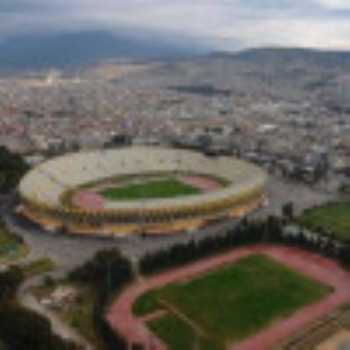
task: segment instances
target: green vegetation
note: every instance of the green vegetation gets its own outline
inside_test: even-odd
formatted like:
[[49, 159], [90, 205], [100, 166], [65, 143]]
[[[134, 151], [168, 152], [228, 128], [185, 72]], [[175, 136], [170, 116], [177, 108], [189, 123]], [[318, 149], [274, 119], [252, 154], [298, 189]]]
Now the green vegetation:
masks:
[[198, 334], [197, 338], [194, 332], [189, 325], [180, 320], [175, 316], [171, 314], [166, 314], [160, 318], [152, 321], [148, 322], [148, 327], [160, 338], [169, 346], [169, 350], [189, 350], [195, 348], [195, 342], [199, 342], [197, 344], [201, 350], [222, 350], [217, 345], [213, 344], [210, 340], [206, 339], [199, 335]]
[[71, 304], [71, 306], [67, 309], [60, 315], [62, 320], [74, 328], [88, 340], [92, 343], [96, 345], [96, 348], [103, 349], [103, 343], [96, 333], [96, 328], [94, 322], [94, 306], [96, 302], [96, 295], [91, 288], [88, 288], [80, 286], [78, 289], [79, 293], [77, 300]]
[[118, 249], [99, 251], [92, 259], [70, 273], [68, 277], [68, 282], [78, 287], [79, 296], [78, 301], [69, 312], [70, 313], [65, 315], [67, 321], [76, 328], [99, 349], [126, 349], [126, 345], [124, 339], [118, 335], [115, 331], [110, 329], [105, 317], [106, 307], [111, 300], [120, 290], [126, 283], [130, 282], [133, 278], [132, 268], [130, 262], [122, 256]]
[[2, 146], [0, 148], [0, 192], [5, 194], [10, 192], [15, 189], [23, 175], [24, 175], [29, 168], [28, 166], [20, 155], [10, 152], [6, 147]]
[[183, 183], [173, 178], [168, 178], [170, 179], [165, 179], [146, 182], [147, 183], [132, 184], [120, 187], [109, 188], [101, 192], [101, 195], [110, 200], [132, 200], [152, 198], [170, 198], [180, 196], [188, 195], [192, 195], [200, 193], [200, 190], [192, 186]]
[[94, 306], [97, 300], [96, 292], [91, 288], [82, 284], [72, 284], [66, 280], [59, 281], [54, 281], [48, 284], [46, 283], [40, 286], [32, 288], [32, 292], [38, 300], [49, 298], [58, 286], [73, 287], [77, 290], [77, 297], [72, 301], [66, 303], [65, 307], [56, 310], [58, 317], [70, 327], [75, 328], [77, 332], [90, 342], [95, 345], [97, 349], [105, 349], [103, 342], [98, 335], [96, 329], [94, 321]]
[[152, 321], [148, 323], [149, 328], [157, 334], [163, 341], [170, 346], [169, 350], [192, 349], [194, 336], [192, 329], [174, 316], [168, 314], [158, 319]]
[[55, 264], [54, 263], [51, 259], [47, 258], [43, 258], [32, 262], [24, 267], [23, 266], [23, 271], [26, 278], [29, 278], [37, 275], [41, 275], [51, 271], [55, 268]]
[[42, 316], [25, 308], [15, 301], [9, 301], [0, 305], [0, 337], [8, 349], [23, 350], [80, 350], [77, 346], [55, 335], [50, 322]]
[[0, 223], [0, 262], [7, 262], [16, 260], [21, 258], [25, 256], [28, 252], [28, 248], [25, 244], [21, 238], [11, 233]]
[[311, 230], [318, 232], [323, 231], [328, 231], [334, 234], [336, 238], [346, 241], [350, 241], [350, 202], [340, 202], [338, 203], [332, 203], [316, 208], [310, 209], [305, 211], [298, 221], [301, 225], [305, 226]]
[[16, 299], [18, 288], [24, 280], [25, 276], [21, 268], [17, 266], [12, 266], [5, 271], [0, 273], [0, 349], [32, 350], [78, 350], [79, 348], [73, 344], [60, 338], [53, 333], [50, 322], [42, 316], [23, 307]]
[[22, 271], [19, 267], [15, 266], [11, 266], [6, 270], [0, 273], [0, 310], [1, 308], [1, 304], [7, 301], [15, 298], [16, 292], [21, 283], [24, 281], [24, 276]]
[[154, 290], [147, 293], [143, 295], [137, 299], [133, 306], [133, 313], [138, 316], [143, 316], [151, 313], [155, 311], [160, 308], [158, 301], [159, 295], [158, 296], [158, 291]]
[[[57, 315], [67, 326], [73, 328], [94, 346], [94, 348], [102, 350], [109, 349], [127, 349], [124, 345], [123, 339], [119, 339], [118, 335], [108, 328], [105, 317], [106, 306], [112, 296], [114, 297], [117, 289], [132, 278], [132, 271], [129, 262], [120, 254], [118, 250], [113, 249], [96, 253], [92, 260], [88, 261], [83, 265], [70, 272], [66, 279], [56, 280], [45, 277], [42, 285], [30, 289], [37, 299], [49, 299], [58, 287], [73, 287], [77, 292], [76, 296], [70, 300], [65, 302], [64, 307], [54, 309]], [[50, 267], [50, 262], [45, 259], [34, 264], [36, 266], [31, 266], [31, 271]]]
[[[161, 289], [152, 291], [139, 299], [135, 304], [134, 312], [139, 315], [143, 315], [164, 307], [164, 302], [171, 305], [201, 328], [207, 337], [219, 347], [224, 347], [226, 343], [240, 340], [255, 333], [260, 329], [279, 318], [286, 317], [301, 307], [321, 299], [331, 292], [331, 288], [317, 283], [263, 255], [251, 255], [232, 265], [199, 277], [188, 282], [169, 285]], [[173, 344], [167, 333], [167, 324], [176, 321], [167, 319], [163, 329], [157, 322], [150, 324], [164, 341]], [[178, 326], [180, 340], [184, 335], [183, 326]], [[174, 345], [172, 349], [178, 348]]]

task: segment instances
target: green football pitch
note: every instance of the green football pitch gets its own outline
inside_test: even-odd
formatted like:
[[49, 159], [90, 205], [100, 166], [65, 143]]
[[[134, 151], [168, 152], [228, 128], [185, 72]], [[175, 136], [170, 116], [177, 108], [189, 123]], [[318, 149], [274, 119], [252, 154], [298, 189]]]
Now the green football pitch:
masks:
[[[309, 304], [320, 300], [331, 292], [331, 288], [316, 282], [264, 255], [252, 255], [242, 259], [234, 264], [211, 272], [189, 281], [175, 283], [150, 292], [139, 298], [134, 305], [134, 314], [139, 315], [145, 315], [159, 309], [164, 309], [168, 312], [161, 317], [148, 323], [149, 328], [167, 344], [171, 350], [191, 350], [196, 342], [196, 347], [202, 350], [223, 350], [227, 345], [250, 336], [275, 321], [287, 317], [299, 309]], [[202, 330], [199, 335], [198, 329]]]
[[126, 186], [111, 187], [104, 190], [100, 193], [103, 197], [109, 200], [129, 200], [165, 198], [170, 198], [189, 195], [199, 194], [201, 191], [194, 187], [181, 182], [181, 181], [172, 178], [166, 179], [156, 180], [140, 183], [125, 185]]
[[299, 218], [299, 223], [307, 227], [308, 228], [317, 232], [320, 228], [328, 230], [335, 234], [338, 239], [346, 241], [350, 241], [350, 202], [340, 202], [338, 203], [331, 203], [317, 208], [306, 210], [303, 215]]

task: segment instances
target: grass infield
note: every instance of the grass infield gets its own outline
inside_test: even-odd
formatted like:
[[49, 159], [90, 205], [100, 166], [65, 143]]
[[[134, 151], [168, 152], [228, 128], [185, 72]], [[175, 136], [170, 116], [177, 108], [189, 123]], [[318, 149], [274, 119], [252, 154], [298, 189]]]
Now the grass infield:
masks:
[[202, 191], [194, 187], [181, 182], [175, 179], [170, 178], [166, 179], [150, 181], [144, 183], [132, 184], [120, 187], [108, 188], [100, 192], [102, 196], [109, 200], [133, 200], [154, 198], [171, 198], [181, 196], [198, 194]]
[[197, 348], [201, 350], [225, 350], [220, 348], [211, 340], [206, 337], [200, 336], [196, 336], [194, 332], [191, 327], [172, 314], [167, 314], [158, 319], [149, 322], [148, 327], [156, 334], [167, 344], [169, 345], [169, 350], [189, 350]]
[[[201, 349], [211, 349], [214, 343], [216, 349], [224, 349], [226, 345], [243, 339], [254, 334], [271, 323], [279, 319], [288, 317], [297, 310], [307, 305], [320, 300], [330, 293], [332, 289], [308, 278], [301, 274], [263, 255], [252, 255], [242, 259], [234, 264], [209, 273], [189, 281], [172, 284], [158, 290], [151, 291], [138, 299], [134, 305], [134, 313], [138, 315], [144, 315], [161, 308], [164, 302], [174, 307], [178, 312], [175, 316], [171, 311], [158, 320], [153, 321], [148, 325], [160, 338], [168, 344], [171, 350], [186, 349], [177, 345], [183, 339], [187, 339], [192, 326], [177, 318], [179, 313], [183, 315], [201, 329], [203, 333], [199, 340], [202, 344]], [[169, 327], [174, 330], [169, 332]]]
[[336, 238], [346, 241], [350, 241], [350, 202], [346, 202], [340, 203], [331, 203], [320, 207], [307, 210], [304, 213], [299, 219], [299, 223], [303, 225], [312, 230], [317, 231], [320, 227], [324, 229], [328, 230], [335, 234]]

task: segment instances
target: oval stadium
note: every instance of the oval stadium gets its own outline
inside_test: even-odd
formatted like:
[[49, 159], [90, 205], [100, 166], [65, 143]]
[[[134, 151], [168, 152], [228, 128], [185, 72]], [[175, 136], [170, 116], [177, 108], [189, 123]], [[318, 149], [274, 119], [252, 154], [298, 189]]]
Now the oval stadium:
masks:
[[227, 218], [240, 218], [263, 204], [266, 175], [259, 167], [231, 157], [210, 158], [193, 151], [165, 148], [137, 146], [115, 150], [102, 150], [90, 152], [70, 154], [53, 159], [41, 164], [29, 172], [22, 180], [19, 186], [21, 204], [18, 210], [20, 214], [48, 230], [54, 231], [61, 230], [66, 233], [107, 236], [133, 234], [168, 234], [198, 229], [214, 221]]

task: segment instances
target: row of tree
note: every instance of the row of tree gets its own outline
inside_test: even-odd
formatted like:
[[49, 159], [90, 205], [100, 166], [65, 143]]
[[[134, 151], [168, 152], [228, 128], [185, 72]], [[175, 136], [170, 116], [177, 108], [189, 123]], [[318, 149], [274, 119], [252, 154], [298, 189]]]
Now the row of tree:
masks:
[[242, 224], [229, 231], [223, 236], [209, 237], [198, 242], [192, 241], [188, 243], [174, 245], [168, 249], [161, 250], [155, 253], [147, 254], [140, 260], [140, 272], [146, 275], [152, 274], [170, 268], [182, 265], [213, 255], [244, 245], [253, 244], [264, 241], [272, 240], [275, 235], [278, 237], [282, 235], [282, 227], [279, 220], [271, 217], [270, 221], [264, 222], [250, 222], [243, 220]]
[[311, 236], [301, 230], [293, 234], [287, 234], [284, 228], [284, 220], [271, 216], [265, 220], [250, 222], [246, 219], [237, 227], [227, 232], [226, 235], [219, 237], [210, 237], [198, 242], [192, 241], [185, 244], [178, 244], [167, 249], [154, 253], [145, 255], [140, 261], [140, 269], [141, 273], [148, 275], [170, 268], [186, 264], [205, 257], [229, 250], [233, 248], [248, 244], [271, 243], [292, 245], [313, 251], [325, 256], [337, 259], [347, 267], [350, 268], [350, 245], [340, 244], [331, 236]]

